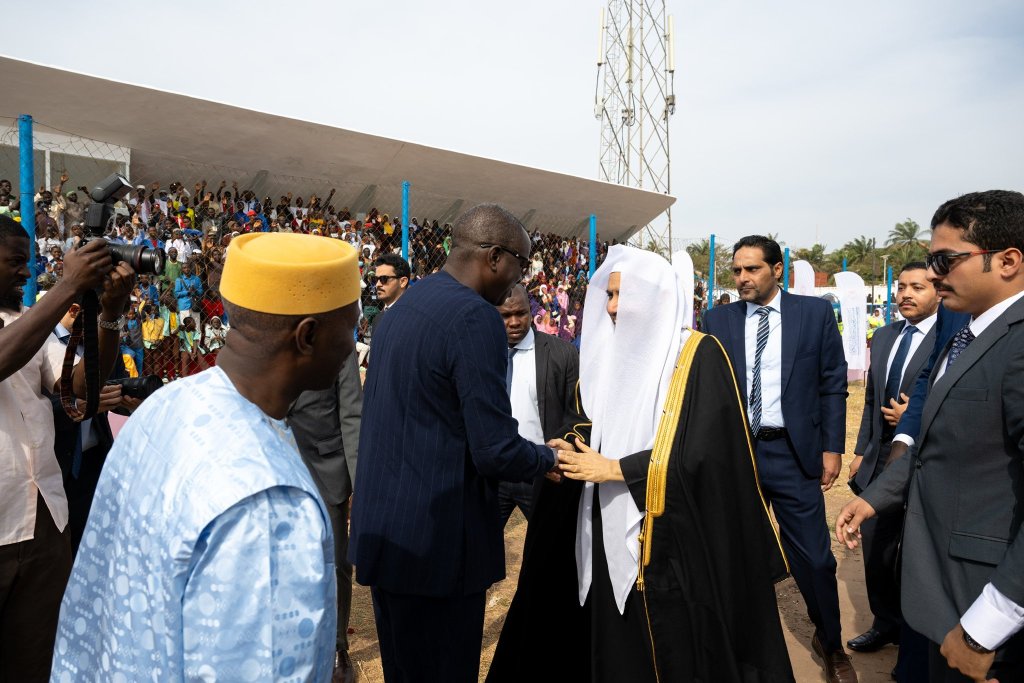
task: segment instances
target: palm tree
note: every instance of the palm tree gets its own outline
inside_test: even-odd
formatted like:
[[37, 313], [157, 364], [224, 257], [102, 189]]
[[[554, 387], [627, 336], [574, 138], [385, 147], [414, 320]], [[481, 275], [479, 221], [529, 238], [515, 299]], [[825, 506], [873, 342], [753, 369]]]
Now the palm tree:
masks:
[[872, 255], [876, 248], [876, 239], [867, 237], [863, 235], [847, 243], [843, 248], [850, 262], [858, 262], [868, 258]]
[[928, 236], [928, 231], [922, 231], [918, 223], [912, 219], [908, 218], [905, 222], [896, 224], [892, 230], [890, 230], [886, 244], [889, 246], [902, 246], [914, 244], [923, 246], [924, 241]]

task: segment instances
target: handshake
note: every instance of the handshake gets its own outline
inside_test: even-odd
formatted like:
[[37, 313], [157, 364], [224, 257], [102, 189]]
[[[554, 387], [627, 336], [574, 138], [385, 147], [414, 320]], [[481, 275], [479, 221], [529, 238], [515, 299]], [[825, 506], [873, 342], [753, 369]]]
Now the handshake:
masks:
[[611, 481], [624, 481], [618, 460], [609, 459], [587, 446], [578, 436], [575, 440], [575, 446], [562, 439], [553, 439], [547, 442], [548, 446], [556, 451], [556, 464], [544, 477], [556, 483], [561, 481], [563, 476], [571, 479], [596, 483]]

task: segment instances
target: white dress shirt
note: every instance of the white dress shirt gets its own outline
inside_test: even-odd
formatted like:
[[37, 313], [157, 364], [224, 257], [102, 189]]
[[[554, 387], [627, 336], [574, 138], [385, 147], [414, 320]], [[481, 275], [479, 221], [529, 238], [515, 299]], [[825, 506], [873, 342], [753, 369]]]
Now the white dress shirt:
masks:
[[[960, 622], [965, 632], [985, 648], [995, 650], [1024, 627], [1024, 607], [1015, 603], [1004, 595], [989, 582], [979, 596], [961, 618]], [[1011, 306], [1024, 296], [1024, 292], [1020, 292], [1002, 301], [971, 321], [970, 328], [975, 337], [979, 336], [1001, 315]], [[936, 382], [941, 378], [946, 369], [948, 352], [939, 359], [939, 370], [936, 376]]]
[[[908, 352], [902, 368], [900, 370], [900, 384], [902, 384], [907, 366], [920, 347], [924, 339], [930, 332], [934, 326], [937, 320], [937, 312], [913, 325], [917, 330], [913, 334]], [[907, 321], [897, 338], [887, 358], [886, 371], [885, 377], [888, 378], [893, 363], [901, 341], [906, 333], [906, 329], [911, 323]]]
[[518, 429], [520, 436], [532, 442], [540, 444], [545, 443], [538, 402], [536, 373], [535, 334], [532, 327], [523, 339], [515, 346], [516, 352], [510, 361], [512, 365], [512, 379], [510, 391], [510, 398], [513, 417], [518, 421]]
[[[768, 316], [769, 330], [768, 340], [761, 359], [761, 394], [762, 398], [761, 427], [785, 428], [781, 400], [782, 390], [782, 369], [781, 365], [782, 341], [781, 290], [777, 289], [774, 298], [766, 304], [771, 309]], [[748, 401], [747, 409], [750, 416], [750, 407], [749, 398], [752, 385], [756, 351], [757, 329], [761, 317], [755, 313], [762, 306], [755, 303], [747, 302], [745, 329], [746, 384]]]
[[[0, 383], [0, 546], [33, 539], [37, 511], [38, 489], [58, 529], [63, 531], [67, 523], [68, 509], [61, 473], [54, 451], [54, 427], [52, 403], [42, 392], [53, 389], [61, 371], [65, 348], [53, 335], [49, 335], [45, 342], [26, 365]], [[21, 314], [4, 311], [0, 314], [6, 328]]]

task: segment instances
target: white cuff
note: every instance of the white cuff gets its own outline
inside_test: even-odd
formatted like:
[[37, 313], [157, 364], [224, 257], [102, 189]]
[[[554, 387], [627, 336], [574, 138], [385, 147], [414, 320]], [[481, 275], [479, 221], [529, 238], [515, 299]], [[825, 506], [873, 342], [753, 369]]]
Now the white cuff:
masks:
[[996, 650], [1012, 636], [1024, 627], [1024, 608], [1010, 600], [989, 582], [975, 601], [960, 620], [963, 630], [986, 649]]
[[901, 433], [894, 436], [893, 442], [899, 442], [903, 443], [907, 445], [908, 449], [913, 448], [915, 444], [915, 439], [908, 435]]

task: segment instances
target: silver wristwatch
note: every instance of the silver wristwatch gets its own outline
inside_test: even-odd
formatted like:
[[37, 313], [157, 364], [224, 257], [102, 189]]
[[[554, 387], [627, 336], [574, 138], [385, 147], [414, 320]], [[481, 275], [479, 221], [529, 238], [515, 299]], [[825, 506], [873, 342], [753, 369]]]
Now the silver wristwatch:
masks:
[[98, 320], [98, 325], [100, 328], [115, 331], [119, 331], [123, 325], [125, 320], [124, 316], [120, 316], [117, 320], [113, 321], [105, 321], [101, 319]]

